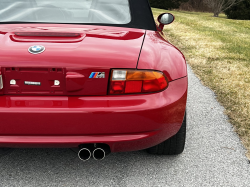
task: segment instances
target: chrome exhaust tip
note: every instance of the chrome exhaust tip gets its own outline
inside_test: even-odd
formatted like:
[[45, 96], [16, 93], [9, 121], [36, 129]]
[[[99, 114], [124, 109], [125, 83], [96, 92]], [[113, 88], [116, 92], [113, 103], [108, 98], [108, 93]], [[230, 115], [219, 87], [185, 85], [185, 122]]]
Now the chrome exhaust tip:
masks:
[[89, 160], [91, 157], [91, 151], [87, 148], [83, 148], [81, 149], [80, 149], [78, 153], [78, 158], [79, 156], [80, 160], [85, 161]]
[[100, 148], [96, 148], [93, 152], [93, 158], [96, 160], [103, 160], [105, 158], [106, 154], [104, 149]]

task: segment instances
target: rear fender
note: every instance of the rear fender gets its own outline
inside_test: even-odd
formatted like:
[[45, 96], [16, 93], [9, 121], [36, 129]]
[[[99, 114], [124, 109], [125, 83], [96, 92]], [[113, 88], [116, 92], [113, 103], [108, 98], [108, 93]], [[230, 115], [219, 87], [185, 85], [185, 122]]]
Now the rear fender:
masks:
[[142, 48], [137, 68], [140, 69], [151, 69], [163, 71], [163, 72], [166, 76], [168, 79], [168, 81], [172, 81], [179, 78], [187, 76], [187, 71], [186, 62], [183, 54], [174, 46], [162, 38], [162, 37], [158, 32], [152, 31], [147, 31]]

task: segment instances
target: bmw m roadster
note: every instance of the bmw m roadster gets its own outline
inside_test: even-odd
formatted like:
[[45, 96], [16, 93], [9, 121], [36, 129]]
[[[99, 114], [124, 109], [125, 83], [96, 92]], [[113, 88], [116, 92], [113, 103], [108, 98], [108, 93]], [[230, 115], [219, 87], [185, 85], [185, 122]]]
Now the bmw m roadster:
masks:
[[179, 154], [184, 150], [186, 129], [187, 71], [185, 58], [181, 52], [167, 40], [163, 32], [164, 25], [168, 25], [174, 21], [174, 16], [169, 13], [161, 14], [155, 22], [148, 0], [4, 0], [0, 0], [0, 145], [1, 149], [12, 148], [77, 148], [79, 158], [85, 161], [92, 157], [97, 160], [102, 160], [108, 153], [133, 151], [145, 149], [151, 154], [168, 155]]

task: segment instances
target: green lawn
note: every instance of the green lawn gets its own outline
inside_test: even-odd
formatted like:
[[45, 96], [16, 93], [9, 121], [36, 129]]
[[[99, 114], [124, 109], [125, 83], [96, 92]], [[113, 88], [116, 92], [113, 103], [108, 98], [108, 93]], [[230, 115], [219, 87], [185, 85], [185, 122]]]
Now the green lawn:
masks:
[[206, 13], [179, 11], [169, 11], [152, 8], [155, 17], [164, 12], [170, 12], [174, 14], [176, 18], [173, 24], [165, 26], [164, 31], [169, 41], [182, 50], [188, 62], [198, 77], [202, 80], [203, 84], [211, 88], [216, 93], [218, 101], [224, 106], [226, 110], [225, 112], [229, 117], [230, 121], [234, 126], [236, 131], [239, 135], [243, 143], [248, 150], [247, 156], [250, 158], [250, 21], [234, 20], [227, 19], [225, 15], [221, 14], [218, 18], [213, 17], [211, 13]]

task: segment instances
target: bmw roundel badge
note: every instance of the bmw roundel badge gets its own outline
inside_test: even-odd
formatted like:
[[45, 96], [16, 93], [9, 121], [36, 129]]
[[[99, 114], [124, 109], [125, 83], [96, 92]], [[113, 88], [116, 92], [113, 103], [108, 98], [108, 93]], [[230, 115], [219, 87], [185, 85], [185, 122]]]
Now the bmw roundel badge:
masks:
[[45, 51], [45, 47], [40, 45], [37, 45], [29, 47], [28, 51], [33, 54], [37, 54], [41, 53]]

